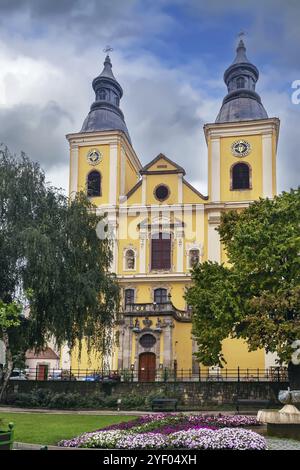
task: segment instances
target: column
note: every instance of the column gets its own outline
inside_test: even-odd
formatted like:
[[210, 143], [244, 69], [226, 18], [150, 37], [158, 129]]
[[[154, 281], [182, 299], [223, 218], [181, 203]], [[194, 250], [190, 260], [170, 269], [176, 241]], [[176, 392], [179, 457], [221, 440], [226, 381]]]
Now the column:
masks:
[[121, 174], [120, 179], [121, 177], [120, 186], [120, 196], [124, 196], [125, 194], [125, 188], [126, 164], [126, 156], [123, 146], [121, 149]]
[[180, 273], [183, 272], [183, 262], [184, 252], [183, 233], [181, 229], [176, 233], [177, 245], [177, 259], [176, 272]]
[[220, 263], [221, 261], [221, 247], [219, 234], [216, 230], [220, 223], [220, 219], [221, 215], [220, 212], [214, 212], [208, 213], [208, 260], [213, 261]]
[[117, 174], [118, 176], [117, 169], [117, 160], [118, 148], [117, 144], [110, 144], [110, 170], [109, 191], [109, 203], [112, 205], [116, 205], [117, 199]]
[[263, 175], [262, 174], [263, 186], [263, 197], [266, 198], [266, 197], [271, 198], [273, 197], [273, 167], [272, 144], [272, 133], [262, 135], [262, 167], [263, 167], [262, 171]]
[[146, 182], [147, 182], [146, 175], [142, 175], [142, 205], [146, 206], [146, 191], [147, 193]]
[[173, 354], [172, 347], [172, 335], [173, 323], [171, 318], [170, 320], [166, 320], [167, 324], [167, 325], [164, 329], [164, 367], [172, 368], [173, 367], [172, 360], [172, 352]]
[[79, 152], [78, 149], [78, 145], [71, 144], [70, 167], [70, 183], [69, 187], [70, 195], [71, 198], [74, 198], [78, 189], [78, 156]]
[[181, 204], [183, 203], [183, 176], [182, 174], [178, 174], [178, 203]]
[[220, 201], [220, 138], [211, 139], [211, 169], [210, 173], [211, 191], [211, 199], [214, 203]]
[[140, 264], [139, 266], [139, 270], [140, 274], [142, 274], [146, 273], [146, 255], [147, 237], [147, 233], [145, 230], [141, 230], [140, 233], [140, 240], [139, 259]]

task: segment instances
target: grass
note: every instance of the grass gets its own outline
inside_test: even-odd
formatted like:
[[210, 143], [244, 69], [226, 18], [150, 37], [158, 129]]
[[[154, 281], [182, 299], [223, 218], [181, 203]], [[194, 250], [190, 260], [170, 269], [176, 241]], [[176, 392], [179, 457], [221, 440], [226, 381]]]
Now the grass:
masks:
[[1, 428], [6, 429], [9, 422], [13, 422], [15, 426], [15, 441], [28, 443], [48, 445], [55, 445], [59, 441], [63, 439], [68, 439], [76, 436], [84, 432], [96, 430], [107, 426], [111, 424], [132, 420], [136, 416], [121, 416], [101, 415], [97, 416], [93, 415], [76, 415], [25, 413], [6, 413], [0, 413]]

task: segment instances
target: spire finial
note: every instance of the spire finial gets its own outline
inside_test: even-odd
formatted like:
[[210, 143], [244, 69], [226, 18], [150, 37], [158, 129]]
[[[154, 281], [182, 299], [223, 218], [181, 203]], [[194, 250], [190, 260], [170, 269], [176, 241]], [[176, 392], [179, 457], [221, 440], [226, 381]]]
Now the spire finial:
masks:
[[107, 55], [108, 57], [109, 55], [109, 53], [113, 51], [113, 48], [109, 45], [105, 45], [107, 46], [103, 49], [103, 53], [104, 51]]
[[238, 44], [237, 51], [241, 48], [247, 49], [245, 47], [244, 41], [245, 33], [246, 32], [242, 31], [238, 34], [238, 36], [240, 39]]

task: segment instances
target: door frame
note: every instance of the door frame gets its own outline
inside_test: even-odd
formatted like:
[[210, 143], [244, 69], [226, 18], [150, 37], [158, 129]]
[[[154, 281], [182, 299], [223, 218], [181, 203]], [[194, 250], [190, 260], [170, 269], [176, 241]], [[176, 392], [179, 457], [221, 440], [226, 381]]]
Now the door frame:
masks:
[[[138, 381], [141, 382], [155, 382], [156, 376], [156, 362], [157, 358], [155, 353], [153, 352], [148, 352], [146, 351], [139, 354], [138, 371]], [[154, 368], [155, 369], [149, 369], [144, 372], [144, 369], [141, 368], [141, 362], [142, 358], [144, 358], [147, 356], [153, 358]]]

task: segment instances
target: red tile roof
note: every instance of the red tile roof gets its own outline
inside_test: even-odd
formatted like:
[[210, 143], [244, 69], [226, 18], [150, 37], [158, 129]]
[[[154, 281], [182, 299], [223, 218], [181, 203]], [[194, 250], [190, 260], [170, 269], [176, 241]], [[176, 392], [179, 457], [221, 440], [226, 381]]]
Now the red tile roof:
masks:
[[26, 359], [59, 359], [59, 357], [50, 347], [46, 347], [44, 350], [37, 353], [33, 350], [27, 350], [26, 355]]

